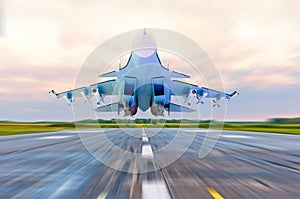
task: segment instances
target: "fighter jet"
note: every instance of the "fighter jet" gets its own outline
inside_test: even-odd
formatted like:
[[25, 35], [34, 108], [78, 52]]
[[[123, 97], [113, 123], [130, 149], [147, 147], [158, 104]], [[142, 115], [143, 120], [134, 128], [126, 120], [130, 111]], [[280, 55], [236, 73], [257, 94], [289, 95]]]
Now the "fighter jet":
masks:
[[[84, 97], [88, 102], [92, 98], [96, 99], [95, 111], [104, 112], [118, 112], [119, 115], [123, 110], [124, 116], [132, 116], [136, 114], [138, 109], [144, 112], [150, 108], [151, 113], [155, 116], [164, 116], [166, 110], [169, 116], [171, 112], [190, 112], [195, 111], [189, 107], [178, 104], [171, 101], [171, 96], [181, 96], [187, 99], [192, 95], [197, 99], [197, 103], [203, 104], [206, 98], [211, 98], [213, 102], [213, 107], [221, 107], [218, 103], [222, 98], [229, 99], [238, 94], [238, 92], [226, 93], [176, 80], [173, 78], [190, 78], [190, 76], [171, 70], [163, 66], [157, 52], [156, 42], [153, 36], [145, 30], [141, 34], [137, 35], [133, 42], [133, 47], [128, 61], [125, 67], [121, 68], [117, 71], [112, 71], [101, 75], [98, 77], [108, 77], [114, 79], [97, 83], [84, 87], [74, 89], [58, 93], [53, 90], [49, 91], [59, 99], [63, 98], [70, 104], [74, 103], [74, 98], [79, 97]], [[117, 96], [118, 100], [114, 103], [109, 104], [105, 104], [104, 96]]]

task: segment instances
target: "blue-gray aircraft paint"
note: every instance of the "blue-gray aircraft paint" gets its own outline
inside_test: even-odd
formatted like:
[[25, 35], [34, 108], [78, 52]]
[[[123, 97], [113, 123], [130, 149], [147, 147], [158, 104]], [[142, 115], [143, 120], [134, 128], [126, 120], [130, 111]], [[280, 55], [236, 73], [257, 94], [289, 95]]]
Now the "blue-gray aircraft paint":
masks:
[[205, 98], [212, 98], [215, 106], [219, 107], [218, 103], [221, 98], [229, 99], [239, 93], [235, 92], [230, 94], [221, 92], [191, 84], [171, 79], [174, 78], [188, 78], [190, 76], [173, 71], [172, 71], [162, 66], [157, 51], [155, 40], [151, 34], [145, 31], [142, 33], [137, 35], [133, 42], [131, 54], [126, 66], [116, 71], [114, 71], [100, 75], [99, 77], [114, 77], [114, 80], [93, 84], [89, 86], [58, 93], [52, 90], [51, 92], [57, 96], [57, 98], [67, 98], [68, 103], [72, 103], [74, 97], [84, 97], [89, 100], [93, 95], [98, 100], [97, 105], [103, 102], [103, 95], [118, 95], [118, 102], [95, 108], [95, 111], [105, 112], [112, 111], [118, 111], [123, 110], [125, 116], [131, 115], [135, 115], [138, 109], [145, 111], [150, 108], [152, 114], [156, 116], [163, 116], [166, 109], [170, 115], [170, 112], [190, 112], [194, 110], [171, 102], [171, 95], [187, 97], [189, 96], [191, 91], [201, 104]]

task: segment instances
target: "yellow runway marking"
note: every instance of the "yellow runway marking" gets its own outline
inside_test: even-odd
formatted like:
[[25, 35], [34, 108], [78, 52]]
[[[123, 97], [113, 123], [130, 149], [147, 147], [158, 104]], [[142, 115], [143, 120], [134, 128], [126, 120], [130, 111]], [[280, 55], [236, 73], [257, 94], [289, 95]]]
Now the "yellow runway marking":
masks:
[[96, 198], [99, 199], [106, 199], [107, 193], [102, 193]]
[[207, 188], [208, 191], [214, 199], [224, 199], [215, 189], [211, 188]]

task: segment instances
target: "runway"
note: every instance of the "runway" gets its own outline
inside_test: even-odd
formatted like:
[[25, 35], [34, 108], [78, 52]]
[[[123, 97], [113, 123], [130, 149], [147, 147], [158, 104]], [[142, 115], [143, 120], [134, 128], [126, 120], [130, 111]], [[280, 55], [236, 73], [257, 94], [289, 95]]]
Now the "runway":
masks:
[[[83, 131], [80, 135], [75, 131], [68, 131], [0, 137], [0, 198], [73, 198], [185, 198], [299, 198], [300, 188], [300, 136], [279, 134], [230, 131], [223, 131], [211, 152], [204, 158], [199, 158], [198, 154], [206, 135], [206, 131], [199, 129], [181, 129], [179, 140], [172, 143], [178, 133], [178, 129], [127, 129], [125, 133], [118, 129], [101, 129], [105, 132], [89, 131]], [[99, 134], [103, 135], [120, 149], [134, 154], [140, 157], [141, 162], [115, 153], [113, 149], [106, 147], [106, 142], [96, 139]], [[111, 168], [97, 160], [84, 146], [81, 141], [80, 137], [91, 146], [95, 153], [112, 161]], [[167, 161], [176, 155], [181, 155], [177, 160], [164, 167], [163, 162], [155, 161], [158, 157]], [[172, 152], [158, 154], [159, 149], [163, 149], [171, 143]], [[194, 132], [195, 137], [188, 148], [184, 150], [185, 143]], [[114, 169], [118, 165], [123, 171]], [[105, 152], [110, 153], [109, 157], [105, 157]], [[135, 171], [129, 173], [125, 170]], [[149, 172], [139, 172], [149, 170]]]

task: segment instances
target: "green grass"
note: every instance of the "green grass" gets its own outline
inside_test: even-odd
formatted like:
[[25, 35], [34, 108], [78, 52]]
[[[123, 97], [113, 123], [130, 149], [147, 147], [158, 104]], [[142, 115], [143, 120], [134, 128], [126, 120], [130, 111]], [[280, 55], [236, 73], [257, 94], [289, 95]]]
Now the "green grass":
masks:
[[[38, 122], [32, 123], [18, 122], [2, 121], [0, 124], [0, 135], [11, 135], [32, 133], [53, 132], [53, 131], [68, 130], [84, 129], [93, 128], [148, 128], [209, 128], [207, 127], [216, 128], [220, 128], [220, 123], [212, 123], [210, 126], [209, 123], [165, 123], [147, 124], [125, 123], [116, 124], [112, 123], [100, 123], [102, 124], [94, 123], [76, 123], [76, 128], [74, 122]], [[225, 123], [222, 129], [228, 130], [243, 131], [266, 132], [278, 133], [293, 134], [300, 134], [300, 124], [278, 124], [261, 122], [259, 123], [244, 123], [233, 122], [229, 123]]]
[[14, 135], [18, 134], [35, 133], [45, 132], [58, 131], [68, 129], [75, 129], [74, 124], [73, 126], [68, 124], [62, 125], [60, 126], [56, 124], [46, 123], [29, 123], [5, 122], [1, 122], [0, 125], [0, 135]]
[[247, 124], [233, 123], [225, 123], [223, 129], [228, 130], [248, 131], [261, 132], [281, 133], [288, 134], [300, 134], [300, 124], [283, 124], [263, 123], [257, 123], [251, 124], [245, 123]]

